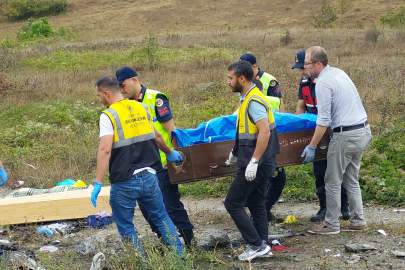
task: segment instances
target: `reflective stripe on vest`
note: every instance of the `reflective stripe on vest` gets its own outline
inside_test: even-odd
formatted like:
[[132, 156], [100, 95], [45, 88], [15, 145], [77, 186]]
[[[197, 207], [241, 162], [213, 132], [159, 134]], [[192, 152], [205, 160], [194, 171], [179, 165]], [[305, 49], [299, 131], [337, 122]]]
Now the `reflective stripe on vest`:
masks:
[[[269, 96], [265, 96], [265, 97], [267, 100], [273, 113], [275, 112], [279, 112], [280, 110], [280, 99], [276, 97]], [[237, 115], [239, 111], [239, 108], [232, 114]]]
[[[153, 130], [152, 126], [150, 110], [147, 105], [136, 102], [129, 102], [129, 100], [124, 100], [119, 102], [114, 103], [107, 109], [102, 113], [106, 113], [109, 117], [114, 127], [114, 135], [112, 148], [114, 149], [155, 138], [154, 130]], [[118, 116], [120, 111], [123, 112], [119, 115], [123, 116], [130, 112], [128, 119], [122, 119]], [[136, 108], [142, 105], [142, 108]]]
[[274, 80], [274, 81], [278, 82], [277, 79], [268, 73], [264, 72], [262, 76], [261, 76], [259, 80], [262, 82], [263, 86], [263, 93], [266, 97], [267, 95], [268, 90], [270, 82], [270, 81]]
[[310, 87], [309, 86], [305, 86], [303, 87], [302, 88], [302, 93], [303, 99], [306, 105], [306, 106], [311, 107], [316, 107], [317, 103], [317, 100], [315, 96], [315, 100], [313, 99], [310, 91]]
[[[159, 92], [155, 90], [147, 89], [145, 93], [145, 96], [142, 102], [150, 107], [153, 119], [153, 123], [156, 129], [163, 137], [166, 143], [169, 147], [173, 149], [173, 146], [170, 139], [170, 135], [164, 128], [161, 123], [157, 120], [156, 115], [155, 107], [156, 101], [156, 96], [159, 94], [164, 95], [168, 100], [168, 97], [163, 93]], [[167, 163], [166, 156], [163, 152], [159, 150], [160, 154], [161, 161], [163, 166], [167, 168]]]
[[270, 109], [270, 105], [265, 97], [256, 86], [248, 94], [245, 98], [244, 102], [240, 106], [238, 115], [237, 124], [237, 131], [239, 134], [239, 139], [257, 140], [259, 130], [257, 127], [251, 120], [249, 116], [248, 109], [249, 103], [254, 100], [260, 103], [265, 106], [268, 113], [268, 117], [269, 127], [270, 131], [276, 127], [276, 124], [271, 110]]

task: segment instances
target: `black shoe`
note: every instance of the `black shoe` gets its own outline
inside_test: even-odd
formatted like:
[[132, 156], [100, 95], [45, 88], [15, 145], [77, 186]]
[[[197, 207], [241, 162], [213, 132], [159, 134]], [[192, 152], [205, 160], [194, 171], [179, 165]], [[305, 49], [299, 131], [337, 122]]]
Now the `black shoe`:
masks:
[[348, 197], [347, 194], [342, 194], [341, 197], [341, 209], [342, 219], [345, 220], [349, 220], [351, 216], [349, 205]]
[[268, 222], [275, 223], [282, 223], [284, 222], [284, 218], [278, 217], [273, 214], [269, 211], [267, 214], [267, 216]]
[[325, 219], [326, 211], [326, 195], [318, 195], [320, 204], [320, 209], [317, 213], [316, 215], [312, 216], [310, 220], [313, 222], [318, 222]]

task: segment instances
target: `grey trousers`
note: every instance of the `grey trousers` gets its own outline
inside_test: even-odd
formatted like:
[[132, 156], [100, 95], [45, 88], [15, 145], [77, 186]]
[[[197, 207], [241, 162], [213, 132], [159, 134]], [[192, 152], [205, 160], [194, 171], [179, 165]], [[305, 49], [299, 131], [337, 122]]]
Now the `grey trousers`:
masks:
[[364, 217], [362, 200], [358, 177], [361, 160], [363, 153], [368, 147], [372, 139], [369, 124], [366, 127], [350, 131], [334, 132], [328, 147], [327, 160], [327, 167], [325, 177], [326, 198], [327, 206], [327, 212], [325, 218], [324, 224], [330, 228], [335, 229], [340, 229], [339, 217], [341, 205], [341, 190], [342, 180], [349, 199], [349, 206], [351, 214], [350, 222], [352, 226], [362, 226], [366, 224]]

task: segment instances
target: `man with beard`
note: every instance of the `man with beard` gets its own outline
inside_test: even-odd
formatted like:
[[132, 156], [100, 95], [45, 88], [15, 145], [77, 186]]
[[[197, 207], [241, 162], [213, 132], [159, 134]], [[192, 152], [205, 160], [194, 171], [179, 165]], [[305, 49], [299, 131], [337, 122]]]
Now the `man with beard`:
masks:
[[[230, 65], [228, 69], [228, 83], [234, 92], [239, 93], [240, 101], [240, 107], [238, 112], [236, 138], [234, 147], [225, 163], [227, 166], [236, 162], [239, 168], [229, 190], [224, 203], [227, 210], [247, 243], [246, 250], [238, 256], [239, 260], [249, 261], [257, 257], [267, 257], [273, 255], [266, 241], [268, 237], [268, 227], [265, 203], [265, 196], [268, 179], [275, 170], [277, 166], [275, 155], [280, 152], [280, 148], [274, 118], [269, 104], [265, 97], [253, 83], [253, 69], [249, 62], [241, 60]], [[253, 223], [242, 206], [246, 200], [252, 217]]]
[[[168, 97], [163, 93], [147, 88], [140, 84], [137, 73], [132, 69], [128, 67], [124, 67], [116, 71], [116, 76], [119, 84], [121, 92], [125, 97], [145, 104], [151, 107], [154, 126], [162, 135], [166, 143], [169, 147], [173, 148], [171, 141], [171, 133], [175, 128]], [[180, 194], [177, 184], [173, 185], [170, 181], [167, 169], [167, 161], [164, 153], [160, 150], [160, 155], [163, 167], [164, 168], [156, 173], [159, 180], [159, 186], [162, 192], [166, 209], [170, 217], [182, 236], [186, 246], [190, 245], [194, 237], [193, 232], [193, 225], [190, 221], [183, 204], [180, 200]], [[149, 224], [153, 232], [160, 238], [162, 234], [157, 227], [151, 220], [142, 204], [139, 205], [142, 213]]]
[[[358, 177], [363, 152], [367, 149], [372, 139], [370, 127], [367, 121], [367, 116], [356, 88], [349, 76], [344, 71], [329, 66], [327, 53], [322, 47], [317, 46], [306, 49], [304, 67], [308, 70], [308, 74], [312, 77], [317, 77], [316, 92], [318, 107], [318, 118], [313, 138], [301, 155], [305, 158], [303, 163], [311, 162], [314, 158], [316, 149], [328, 126], [332, 126], [333, 134], [328, 148], [325, 181], [327, 210], [324, 222], [314, 226], [308, 230], [309, 233], [329, 235], [341, 233], [339, 231], [360, 231], [367, 228], [364, 216], [362, 200]], [[341, 186], [343, 182], [348, 194], [351, 215], [350, 220], [350, 226], [341, 228], [338, 218], [341, 201]]]
[[[298, 115], [307, 112], [313, 114], [318, 114], [316, 94], [315, 92], [316, 78], [309, 76], [307, 69], [304, 68], [305, 56], [305, 51], [299, 51], [295, 57], [295, 65], [291, 68], [294, 69], [299, 68], [302, 79], [300, 83], [296, 113]], [[316, 215], [313, 216], [309, 219], [313, 222], [317, 222], [324, 219], [327, 211], [325, 184], [324, 179], [327, 166], [327, 160], [322, 160], [313, 162], [313, 170], [315, 178], [315, 182], [317, 191], [316, 193], [319, 199], [320, 208]], [[347, 220], [350, 218], [350, 213], [348, 197], [345, 189], [342, 184], [341, 201], [341, 207], [342, 219]]]

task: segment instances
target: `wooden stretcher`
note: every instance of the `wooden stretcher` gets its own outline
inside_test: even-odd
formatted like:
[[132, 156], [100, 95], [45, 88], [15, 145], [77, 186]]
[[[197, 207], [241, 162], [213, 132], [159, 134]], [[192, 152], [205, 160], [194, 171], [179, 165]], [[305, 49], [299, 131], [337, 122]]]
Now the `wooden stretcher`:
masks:
[[[179, 167], [180, 164], [168, 163], [168, 173], [172, 184], [179, 184], [221, 177], [235, 174], [238, 168], [235, 164], [227, 167], [223, 164], [227, 159], [234, 145], [234, 140], [228, 140], [228, 141], [200, 144], [177, 148], [176, 150], [181, 152], [184, 160], [182, 166]], [[315, 129], [309, 129], [278, 134], [279, 138], [281, 152], [276, 155], [278, 167], [281, 167], [302, 164], [303, 158], [301, 158], [302, 152], [312, 139]], [[327, 151], [332, 131], [329, 127], [320, 142], [315, 152], [315, 156], [314, 161], [322, 160], [326, 159]]]

